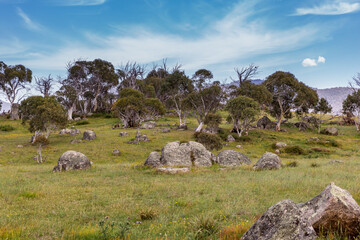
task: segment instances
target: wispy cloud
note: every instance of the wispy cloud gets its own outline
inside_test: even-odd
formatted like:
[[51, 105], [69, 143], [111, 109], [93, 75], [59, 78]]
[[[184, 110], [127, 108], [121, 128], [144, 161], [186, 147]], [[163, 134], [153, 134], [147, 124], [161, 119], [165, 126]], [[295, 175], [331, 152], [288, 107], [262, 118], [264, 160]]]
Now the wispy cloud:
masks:
[[67, 6], [87, 6], [100, 5], [105, 3], [107, 1], [105, 0], [61, 0], [63, 1], [58, 1], [59, 6], [60, 5]]
[[310, 8], [300, 8], [296, 9], [296, 12], [292, 15], [339, 15], [346, 14], [358, 11], [360, 10], [360, 3], [353, 3], [341, 1], [330, 2], [325, 3], [322, 5], [314, 6]]
[[323, 65], [326, 61], [326, 60], [323, 56], [319, 56], [317, 60], [315, 59], [307, 58], [302, 61], [303, 68], [304, 67], [313, 67], [318, 66], [319, 63], [323, 63]]
[[328, 36], [328, 29], [315, 24], [305, 25], [293, 28], [279, 30], [267, 25], [265, 21], [255, 21], [251, 20], [257, 9], [251, 1], [244, 1], [249, 4], [242, 3], [237, 5], [226, 15], [221, 19], [212, 23], [196, 38], [156, 32], [142, 27], [126, 26], [128, 30], [106, 36], [93, 33], [83, 35], [87, 39], [82, 42], [69, 41], [65, 46], [58, 46], [52, 54], [46, 54], [23, 62], [33, 68], [41, 69], [64, 70], [66, 63], [72, 60], [81, 58], [91, 60], [95, 58], [100, 58], [110, 61], [116, 65], [129, 61], [137, 61], [145, 64], [159, 61], [164, 58], [183, 64], [184, 68], [191, 71], [204, 67], [225, 64], [231, 69], [240, 62], [255, 57], [296, 50], [322, 40]]
[[40, 24], [36, 23], [29, 18], [27, 14], [25, 14], [25, 13], [21, 8], [17, 8], [17, 13], [22, 19], [24, 23], [26, 28], [33, 31], [38, 31], [42, 30], [42, 26]]

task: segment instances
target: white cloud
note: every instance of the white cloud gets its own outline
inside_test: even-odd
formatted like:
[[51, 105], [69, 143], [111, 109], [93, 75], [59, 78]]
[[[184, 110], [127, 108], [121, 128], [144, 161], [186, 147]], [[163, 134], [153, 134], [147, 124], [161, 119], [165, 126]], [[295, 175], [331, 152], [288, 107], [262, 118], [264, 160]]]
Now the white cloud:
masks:
[[26, 27], [27, 28], [30, 30], [35, 31], [40, 31], [42, 28], [42, 26], [32, 21], [27, 15], [28, 14], [25, 14], [21, 8], [17, 8], [17, 13], [22, 19], [23, 20]]
[[58, 1], [59, 3], [59, 5], [68, 6], [87, 6], [100, 5], [105, 3], [107, 1], [105, 0], [61, 0], [63, 1]]
[[360, 3], [352, 3], [341, 1], [336, 1], [332, 3], [326, 3], [322, 5], [315, 6], [311, 8], [298, 8], [294, 14], [295, 15], [337, 15], [346, 14], [358, 11], [360, 10]]
[[307, 58], [303, 60], [302, 65], [305, 67], [312, 67], [317, 66], [317, 63], [315, 59], [313, 59]]
[[319, 55], [317, 62], [320, 63], [325, 63], [326, 61], [326, 59], [324, 57], [320, 56]]
[[315, 59], [307, 58], [302, 61], [302, 65], [305, 67], [314, 67], [318, 65], [320, 63], [325, 63], [326, 61], [325, 57], [319, 56], [317, 60]]

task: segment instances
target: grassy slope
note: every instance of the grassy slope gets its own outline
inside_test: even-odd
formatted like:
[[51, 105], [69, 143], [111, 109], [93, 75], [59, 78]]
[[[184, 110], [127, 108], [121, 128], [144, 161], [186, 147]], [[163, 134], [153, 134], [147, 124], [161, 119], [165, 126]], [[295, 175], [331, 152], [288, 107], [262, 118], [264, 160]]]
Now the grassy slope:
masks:
[[[325, 137], [314, 132], [299, 133], [297, 129], [289, 128], [287, 133], [262, 130], [250, 131], [251, 142], [232, 143], [223, 149], [235, 149], [249, 156], [254, 164], [265, 151], [273, 151], [270, 145], [281, 140], [291, 145], [298, 145], [308, 150], [316, 145], [306, 143], [309, 137], [315, 136], [339, 141], [341, 147], [326, 147], [331, 153], [310, 153], [306, 155], [296, 156], [285, 154], [280, 155], [284, 164], [296, 160], [299, 167], [291, 168], [284, 168], [278, 171], [268, 171], [256, 172], [245, 166], [236, 169], [220, 170], [216, 167], [201, 169], [194, 169], [191, 174], [171, 176], [157, 173], [153, 170], [141, 167], [148, 154], [153, 151], [158, 151], [168, 142], [176, 140], [188, 141], [192, 139], [192, 131], [173, 131], [169, 133], [162, 133], [158, 130], [142, 130], [152, 141], [138, 145], [130, 145], [125, 143], [136, 135], [136, 129], [126, 130], [131, 136], [122, 138], [117, 135], [123, 130], [112, 130], [111, 127], [117, 119], [89, 119], [90, 125], [78, 126], [80, 130], [91, 129], [96, 131], [98, 138], [94, 141], [70, 145], [70, 140], [82, 137], [62, 136], [53, 133], [50, 138], [51, 143], [43, 152], [47, 162], [39, 166], [33, 159], [36, 153], [36, 147], [28, 143], [31, 135], [19, 122], [0, 120], [0, 125], [11, 124], [17, 129], [11, 132], [0, 132], [0, 220], [0, 238], [26, 239], [97, 239], [99, 235], [99, 223], [105, 216], [109, 216], [108, 222], [114, 221], [118, 224], [125, 223], [130, 216], [130, 230], [125, 233], [132, 239], [163, 239], [167, 236], [171, 239], [193, 238], [199, 228], [199, 219], [206, 217], [219, 223], [221, 227], [230, 233], [244, 230], [261, 214], [270, 206], [283, 199], [290, 199], [296, 202], [303, 202], [318, 194], [332, 181], [341, 187], [346, 189], [360, 202], [359, 170], [360, 166], [358, 147], [360, 138], [353, 127], [341, 127], [340, 131], [345, 135], [334, 137]], [[91, 170], [60, 173], [55, 174], [51, 172], [61, 154], [69, 149], [82, 152], [94, 162], [94, 166]], [[177, 120], [172, 118], [161, 119], [160, 124], [175, 124]], [[332, 159], [344, 160], [344, 164], [334, 165], [326, 164]], [[154, 216], [152, 220], [140, 220], [140, 213]], [[122, 156], [113, 156], [111, 152], [116, 148], [122, 152]], [[195, 128], [195, 122], [191, 120], [190, 129]], [[242, 149], [235, 148], [239, 144], [243, 145]], [[223, 125], [228, 130], [231, 125]], [[20, 143], [24, 148], [16, 148]], [[320, 167], [310, 167], [314, 163]], [[214, 238], [220, 238], [218, 233]]]

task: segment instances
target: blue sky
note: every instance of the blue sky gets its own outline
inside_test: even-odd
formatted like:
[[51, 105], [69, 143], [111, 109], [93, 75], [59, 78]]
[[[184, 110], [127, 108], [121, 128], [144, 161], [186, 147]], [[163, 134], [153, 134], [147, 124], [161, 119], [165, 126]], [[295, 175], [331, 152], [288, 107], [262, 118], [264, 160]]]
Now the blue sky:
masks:
[[212, 0], [53, 0], [0, 0], [0, 60], [8, 64], [23, 64], [33, 70], [34, 76], [60, 75], [65, 76], [66, 63], [78, 59], [92, 60], [99, 57], [109, 61], [116, 67], [129, 61], [133, 61], [150, 66], [167, 58], [170, 66], [176, 63], [181, 63], [190, 77], [198, 68], [207, 68], [213, 72], [216, 80], [230, 82], [230, 76], [235, 76], [233, 68], [246, 66], [252, 63], [260, 66], [259, 78], [263, 79], [277, 70], [290, 71], [301, 81], [312, 87], [323, 88], [348, 85], [352, 78], [360, 69], [360, 1], [349, 0]]

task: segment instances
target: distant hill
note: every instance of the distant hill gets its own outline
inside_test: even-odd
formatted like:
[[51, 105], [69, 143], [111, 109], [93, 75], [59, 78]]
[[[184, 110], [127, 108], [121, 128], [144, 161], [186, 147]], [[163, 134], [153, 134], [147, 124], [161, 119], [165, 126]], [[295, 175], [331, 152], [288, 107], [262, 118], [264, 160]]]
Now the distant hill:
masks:
[[8, 112], [10, 109], [10, 103], [5, 102], [1, 100], [0, 101], [2, 102], [2, 106], [0, 112], [1, 114], [3, 111]]
[[317, 89], [316, 90], [320, 98], [325, 98], [329, 103], [332, 106], [333, 110], [332, 112], [335, 114], [340, 114], [342, 111], [342, 104], [345, 99], [346, 99], [347, 95], [352, 93], [352, 89], [348, 87], [335, 87], [337, 88]]

